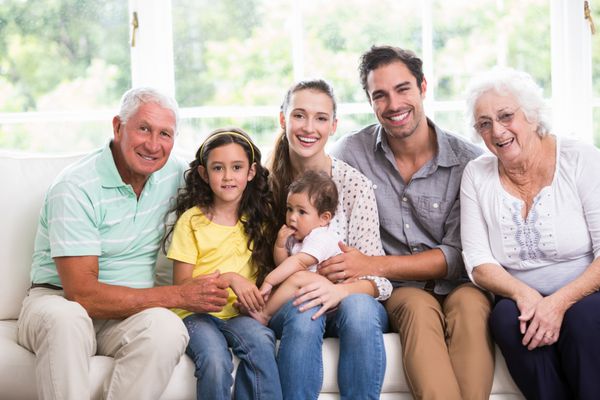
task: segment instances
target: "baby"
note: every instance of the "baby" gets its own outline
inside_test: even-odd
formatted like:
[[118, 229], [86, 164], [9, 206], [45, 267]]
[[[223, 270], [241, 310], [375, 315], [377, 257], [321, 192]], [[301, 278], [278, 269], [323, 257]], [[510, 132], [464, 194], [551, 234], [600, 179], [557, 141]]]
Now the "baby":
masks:
[[[338, 201], [338, 194], [336, 185], [326, 173], [321, 172], [308, 171], [290, 185], [287, 200], [286, 223], [279, 231], [273, 252], [276, 268], [267, 275], [260, 289], [266, 301], [265, 307], [260, 311], [251, 313], [253, 317], [266, 325], [273, 314], [288, 301], [293, 298], [296, 290], [312, 281], [325, 278], [317, 274], [295, 274], [300, 271], [307, 271], [316, 272], [319, 264], [323, 261], [341, 252], [338, 243], [341, 239], [327, 227], [334, 216]], [[273, 286], [280, 285], [272, 294]]]

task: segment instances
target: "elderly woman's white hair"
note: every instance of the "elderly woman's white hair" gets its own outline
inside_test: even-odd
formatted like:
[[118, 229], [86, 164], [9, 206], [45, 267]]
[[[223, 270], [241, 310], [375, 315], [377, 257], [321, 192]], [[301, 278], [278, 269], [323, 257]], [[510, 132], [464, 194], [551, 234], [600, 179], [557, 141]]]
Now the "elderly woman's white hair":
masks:
[[[471, 80], [467, 90], [467, 121], [470, 128], [474, 131], [473, 126], [475, 122], [475, 106], [480, 97], [486, 93], [492, 91], [502, 96], [511, 95], [515, 97], [522, 111], [529, 122], [536, 120], [538, 124], [536, 132], [541, 136], [548, 134], [550, 129], [550, 118], [548, 113], [548, 109], [542, 95], [542, 89], [538, 86], [530, 75], [524, 72], [505, 67], [494, 67], [494, 68], [475, 77]], [[475, 137], [480, 138], [475, 131]]]
[[177, 127], [179, 124], [179, 110], [178, 105], [175, 99], [167, 95], [162, 93], [155, 89], [150, 87], [140, 87], [136, 88], [133, 88], [124, 93], [121, 100], [118, 116], [123, 124], [135, 113], [142, 104], [151, 103], [156, 103], [161, 107], [172, 111], [175, 117], [175, 131], [177, 131]]

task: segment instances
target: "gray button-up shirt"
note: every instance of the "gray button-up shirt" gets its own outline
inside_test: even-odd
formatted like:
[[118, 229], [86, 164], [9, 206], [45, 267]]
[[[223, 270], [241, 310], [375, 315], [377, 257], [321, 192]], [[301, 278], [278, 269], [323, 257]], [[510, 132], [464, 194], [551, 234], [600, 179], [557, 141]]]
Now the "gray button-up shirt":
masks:
[[[435, 280], [435, 293], [446, 294], [460, 283], [468, 281], [461, 254], [460, 229], [460, 209], [459, 200], [461, 176], [467, 163], [483, 153], [482, 149], [454, 135], [444, 131], [428, 119], [428, 125], [434, 128], [437, 139], [437, 154], [417, 171], [408, 183], [404, 182], [399, 172], [392, 152], [381, 124], [370, 125], [359, 131], [347, 135], [338, 141], [331, 154], [359, 170], [373, 182], [378, 207], [382, 242], [385, 253], [389, 255], [409, 255], [436, 248], [443, 252], [447, 265], [447, 274], [444, 279]], [[424, 287], [425, 281], [402, 281], [393, 283], [397, 285]]]

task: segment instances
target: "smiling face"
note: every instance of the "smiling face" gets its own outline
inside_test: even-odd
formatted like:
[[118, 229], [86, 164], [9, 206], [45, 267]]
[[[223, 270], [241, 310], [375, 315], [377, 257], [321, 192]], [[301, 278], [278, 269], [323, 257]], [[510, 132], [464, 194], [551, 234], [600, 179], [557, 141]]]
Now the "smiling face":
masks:
[[316, 90], [308, 89], [304, 89], [295, 92], [291, 95], [289, 104], [286, 110], [280, 114], [280, 123], [286, 134], [288, 140], [290, 152], [295, 155], [302, 158], [310, 158], [323, 155], [325, 145], [328, 139], [336, 130], [337, 122], [334, 116], [333, 105], [332, 99], [326, 94]]
[[174, 113], [170, 110], [162, 107], [156, 103], [143, 103], [129, 118], [124, 125], [118, 116], [113, 118], [113, 127], [114, 137], [111, 148], [117, 169], [124, 182], [132, 185], [136, 191], [142, 188], [149, 175], [165, 166], [174, 144], [176, 120]]
[[485, 129], [480, 129], [480, 134], [486, 146], [503, 164], [521, 161], [532, 155], [535, 151], [535, 145], [540, 141], [540, 137], [537, 133], [537, 122], [527, 120], [520, 108], [520, 105], [515, 97], [511, 95], [501, 95], [494, 91], [488, 91], [477, 100], [474, 110], [474, 118], [477, 126]]
[[234, 204], [238, 206], [248, 183], [254, 178], [256, 171], [256, 164], [250, 165], [247, 155], [242, 146], [236, 143], [230, 143], [225, 145], [213, 148], [208, 155], [206, 166], [200, 165], [198, 171], [203, 180], [208, 183], [213, 193], [213, 202], [215, 207]]
[[409, 137], [414, 134], [419, 126], [427, 126], [423, 105], [427, 85], [425, 80], [418, 86], [415, 78], [403, 62], [396, 61], [389, 64], [381, 66], [369, 72], [367, 76], [367, 89], [372, 108], [380, 123], [391, 138], [401, 139]]
[[287, 200], [286, 225], [294, 230], [293, 236], [296, 240], [301, 241], [314, 229], [319, 227], [323, 227], [328, 225], [332, 217], [331, 213], [327, 211], [319, 215], [318, 211], [312, 204], [306, 192], [299, 193], [289, 193]]

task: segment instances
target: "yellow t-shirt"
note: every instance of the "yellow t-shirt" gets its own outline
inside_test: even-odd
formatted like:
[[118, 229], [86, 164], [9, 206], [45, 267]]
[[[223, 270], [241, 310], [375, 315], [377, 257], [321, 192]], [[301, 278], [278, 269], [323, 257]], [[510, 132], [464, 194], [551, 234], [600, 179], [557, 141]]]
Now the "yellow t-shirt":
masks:
[[[192, 276], [196, 277], [214, 272], [218, 269], [221, 273], [234, 272], [253, 281], [255, 280], [255, 269], [252, 264], [251, 253], [247, 245], [247, 239], [240, 221], [234, 226], [226, 226], [215, 224], [208, 219], [197, 206], [183, 213], [176, 223], [167, 258], [195, 265]], [[237, 297], [229, 287], [229, 293], [227, 305], [221, 311], [209, 314], [221, 319], [229, 319], [239, 314], [237, 310], [233, 305]], [[194, 313], [181, 309], [172, 309], [182, 319]]]

